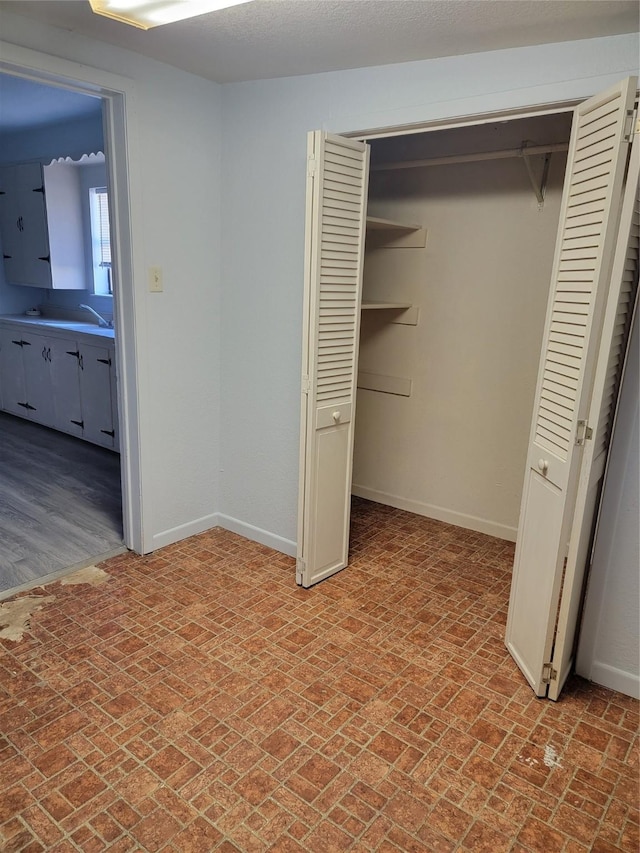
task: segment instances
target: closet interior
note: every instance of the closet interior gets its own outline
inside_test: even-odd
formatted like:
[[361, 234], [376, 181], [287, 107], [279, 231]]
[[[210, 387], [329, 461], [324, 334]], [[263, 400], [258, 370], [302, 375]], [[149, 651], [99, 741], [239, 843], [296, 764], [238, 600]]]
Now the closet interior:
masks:
[[560, 210], [572, 115], [571, 111], [372, 140], [360, 340], [352, 494], [506, 539], [515, 540], [539, 359]]

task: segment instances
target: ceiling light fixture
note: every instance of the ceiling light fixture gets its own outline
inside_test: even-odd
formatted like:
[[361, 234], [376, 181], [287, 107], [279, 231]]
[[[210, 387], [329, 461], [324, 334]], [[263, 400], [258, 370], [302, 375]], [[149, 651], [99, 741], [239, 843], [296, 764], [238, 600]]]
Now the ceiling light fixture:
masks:
[[145, 30], [158, 26], [171, 23], [212, 12], [243, 3], [250, 2], [250, 0], [89, 0], [93, 12], [110, 18]]

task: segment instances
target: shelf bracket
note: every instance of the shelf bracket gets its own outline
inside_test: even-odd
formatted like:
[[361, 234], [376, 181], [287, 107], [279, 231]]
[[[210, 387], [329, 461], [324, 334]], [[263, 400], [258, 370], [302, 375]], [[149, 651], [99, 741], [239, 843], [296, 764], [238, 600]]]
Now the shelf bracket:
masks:
[[542, 173], [539, 180], [535, 174], [531, 159], [532, 155], [526, 152], [526, 143], [523, 143], [520, 153], [525, 165], [529, 179], [538, 203], [538, 209], [542, 210], [544, 206], [544, 201], [547, 182], [551, 157], [551, 153], [546, 153], [543, 160]]

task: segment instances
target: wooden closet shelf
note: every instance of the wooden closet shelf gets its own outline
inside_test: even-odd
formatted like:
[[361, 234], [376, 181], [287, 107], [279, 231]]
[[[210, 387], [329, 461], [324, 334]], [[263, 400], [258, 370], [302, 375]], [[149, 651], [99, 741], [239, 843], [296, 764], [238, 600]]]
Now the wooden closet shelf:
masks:
[[361, 310], [387, 310], [391, 312], [385, 319], [386, 322], [402, 325], [418, 325], [419, 311], [418, 307], [406, 302], [396, 302], [366, 301], [361, 304]]
[[366, 220], [367, 232], [367, 245], [374, 248], [424, 248], [426, 244], [427, 230], [420, 225], [400, 222], [382, 218], [368, 216]]
[[412, 307], [411, 303], [401, 302], [362, 302], [361, 307], [362, 310], [369, 310], [376, 309], [374, 310], [387, 309], [407, 309]]
[[373, 230], [399, 231], [408, 232], [420, 230], [422, 227], [421, 225], [404, 223], [383, 218], [367, 216], [366, 223], [368, 229]]

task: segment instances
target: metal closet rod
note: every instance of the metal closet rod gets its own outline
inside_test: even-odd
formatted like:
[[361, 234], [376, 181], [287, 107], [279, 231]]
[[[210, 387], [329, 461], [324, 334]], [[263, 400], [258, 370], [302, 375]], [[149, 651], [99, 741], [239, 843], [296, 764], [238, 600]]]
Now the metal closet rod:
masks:
[[508, 149], [459, 155], [452, 155], [443, 157], [375, 164], [371, 166], [371, 171], [397, 170], [422, 167], [492, 160], [524, 157], [525, 158], [538, 155], [547, 155], [552, 153], [568, 151], [568, 143], [557, 143], [553, 144], [529, 146], [523, 145], [517, 148]]

